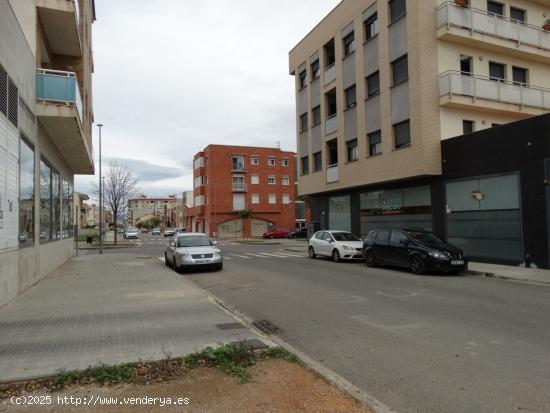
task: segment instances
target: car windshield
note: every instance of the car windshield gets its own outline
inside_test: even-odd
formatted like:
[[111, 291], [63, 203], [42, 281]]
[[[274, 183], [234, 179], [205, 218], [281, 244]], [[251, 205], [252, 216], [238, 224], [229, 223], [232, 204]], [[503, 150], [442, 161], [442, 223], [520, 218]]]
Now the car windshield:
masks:
[[359, 241], [359, 238], [354, 235], [350, 233], [344, 232], [334, 232], [336, 233], [332, 233], [332, 235], [336, 241]]
[[427, 244], [435, 245], [444, 244], [444, 242], [436, 236], [434, 234], [427, 232], [409, 232], [409, 234], [412, 238], [416, 240], [424, 243]]
[[179, 237], [178, 240], [178, 247], [195, 247], [212, 246], [210, 239], [206, 236], [196, 235], [198, 236], [189, 236]]

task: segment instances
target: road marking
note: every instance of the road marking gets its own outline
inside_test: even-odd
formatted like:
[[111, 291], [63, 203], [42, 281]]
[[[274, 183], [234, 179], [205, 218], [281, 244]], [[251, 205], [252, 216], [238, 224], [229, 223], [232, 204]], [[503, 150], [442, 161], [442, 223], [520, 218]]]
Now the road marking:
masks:
[[251, 259], [251, 257], [246, 256], [232, 253], [230, 255], [245, 259]]
[[256, 257], [267, 259], [268, 257], [258, 254], [252, 253], [244, 253], [244, 254]]
[[279, 254], [291, 257], [303, 258], [307, 256], [305, 255], [301, 255], [289, 253], [283, 252], [279, 252], [276, 254]]
[[227, 256], [224, 256], [223, 259], [226, 260], [232, 260], [232, 258]]
[[165, 261], [165, 257], [163, 256], [161, 257], [157, 257], [160, 261], [164, 263]]
[[279, 255], [268, 253], [260, 253], [260, 254], [274, 257], [281, 258], [289, 258], [283, 255]]

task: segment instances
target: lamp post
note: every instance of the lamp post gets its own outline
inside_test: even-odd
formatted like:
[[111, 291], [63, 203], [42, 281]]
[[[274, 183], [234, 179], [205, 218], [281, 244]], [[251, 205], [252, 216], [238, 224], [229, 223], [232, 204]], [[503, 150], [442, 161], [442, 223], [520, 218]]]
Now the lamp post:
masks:
[[99, 136], [99, 204], [100, 208], [99, 215], [99, 254], [103, 254], [103, 224], [102, 195], [102, 159], [101, 136], [101, 129], [103, 126], [103, 124], [98, 124]]

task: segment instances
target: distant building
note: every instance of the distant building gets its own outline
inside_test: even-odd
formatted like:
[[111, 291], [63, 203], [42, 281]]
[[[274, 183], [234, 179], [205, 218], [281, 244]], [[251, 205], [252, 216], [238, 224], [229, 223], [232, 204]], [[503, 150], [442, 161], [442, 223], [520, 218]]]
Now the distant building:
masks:
[[175, 220], [175, 210], [177, 206], [177, 195], [170, 195], [166, 197], [147, 197], [146, 195], [142, 195], [138, 198], [132, 199], [128, 201], [128, 226], [135, 226], [142, 220], [146, 220], [155, 217], [159, 218], [161, 223], [161, 227], [172, 227]]
[[[187, 230], [192, 231], [204, 232], [209, 235], [223, 238], [247, 236], [260, 236], [269, 229], [278, 228], [295, 229], [295, 218], [294, 153], [276, 148], [215, 145], [210, 145], [194, 156], [194, 197], [193, 206], [188, 209], [187, 218]], [[238, 213], [244, 210], [252, 210], [251, 219], [242, 219]]]
[[74, 213], [73, 222], [77, 225], [79, 229], [85, 228], [87, 224], [87, 216], [86, 212], [87, 210], [87, 206], [83, 201], [89, 200], [89, 196], [83, 193], [75, 192], [74, 195], [74, 201], [75, 209]]

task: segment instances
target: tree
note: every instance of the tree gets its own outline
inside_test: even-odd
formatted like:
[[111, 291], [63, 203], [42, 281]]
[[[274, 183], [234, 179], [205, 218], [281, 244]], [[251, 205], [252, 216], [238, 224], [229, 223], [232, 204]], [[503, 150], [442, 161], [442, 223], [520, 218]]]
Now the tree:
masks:
[[[113, 214], [113, 223], [115, 228], [118, 228], [117, 224], [120, 214], [125, 213], [130, 199], [136, 196], [138, 187], [137, 186], [138, 182], [133, 172], [126, 166], [114, 160], [108, 166], [105, 176], [104, 191], [103, 195], [105, 205], [110, 208]], [[118, 230], [114, 231], [114, 241], [117, 245], [117, 240]]]
[[[253, 213], [253, 210], [249, 208], [248, 209], [244, 209], [237, 212], [238, 216], [242, 219], [243, 219], [243, 224], [249, 219], [250, 219]], [[243, 229], [243, 238], [244, 236], [244, 227]]]

